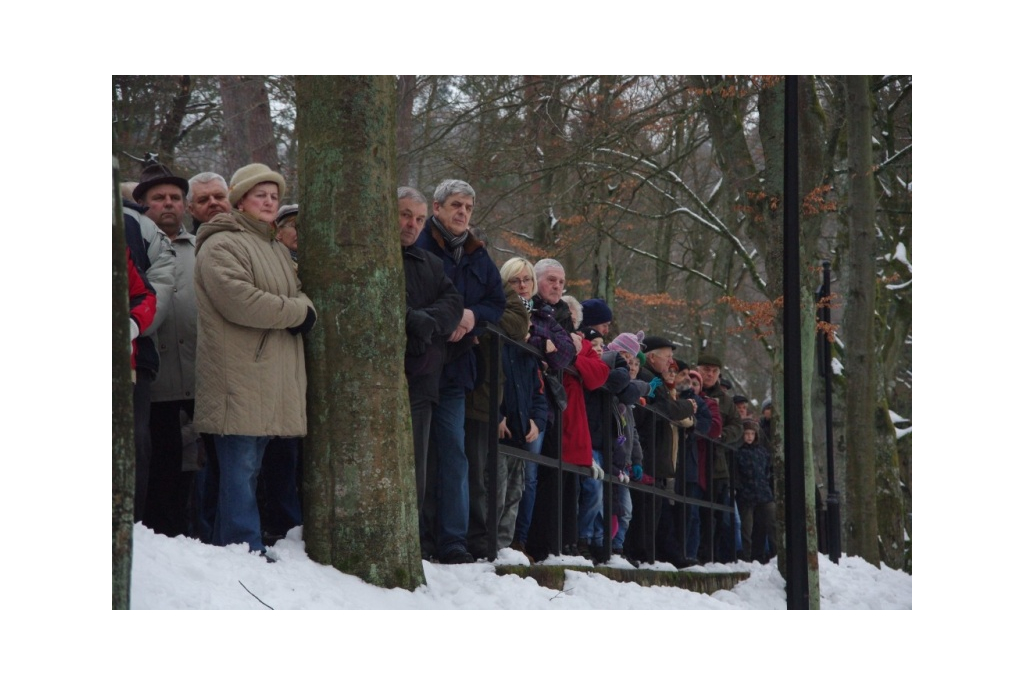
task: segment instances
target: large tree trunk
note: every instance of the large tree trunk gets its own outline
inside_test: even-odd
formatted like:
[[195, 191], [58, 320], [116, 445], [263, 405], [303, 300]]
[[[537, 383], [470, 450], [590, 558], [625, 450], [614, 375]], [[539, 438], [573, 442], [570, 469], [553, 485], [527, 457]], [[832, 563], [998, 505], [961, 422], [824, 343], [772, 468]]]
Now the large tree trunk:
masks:
[[303, 241], [300, 248], [300, 276], [319, 313], [319, 324], [308, 338], [309, 431], [304, 450], [307, 460], [304, 475], [304, 535], [309, 557], [379, 586], [412, 589], [424, 583], [419, 544], [411, 423], [404, 369], [404, 272], [397, 228], [395, 165], [396, 88], [391, 77], [299, 77], [296, 84]]
[[130, 594], [135, 476], [133, 404], [129, 348], [129, 312], [125, 233], [121, 208], [118, 162], [113, 158], [113, 196], [112, 219], [113, 246], [112, 269], [112, 536], [112, 609], [130, 609]]
[[860, 556], [874, 565], [879, 565], [878, 532], [876, 502], [876, 444], [875, 333], [876, 245], [871, 144], [871, 110], [867, 76], [849, 76], [847, 80], [848, 106], [848, 135], [850, 179], [850, 285], [845, 317], [847, 416], [846, 434], [847, 454], [847, 489], [848, 515], [846, 519], [848, 552]]
[[262, 77], [254, 76], [218, 76], [223, 107], [223, 135], [227, 168], [232, 172], [249, 163], [262, 163], [277, 171], [279, 162], [270, 111], [269, 96]]

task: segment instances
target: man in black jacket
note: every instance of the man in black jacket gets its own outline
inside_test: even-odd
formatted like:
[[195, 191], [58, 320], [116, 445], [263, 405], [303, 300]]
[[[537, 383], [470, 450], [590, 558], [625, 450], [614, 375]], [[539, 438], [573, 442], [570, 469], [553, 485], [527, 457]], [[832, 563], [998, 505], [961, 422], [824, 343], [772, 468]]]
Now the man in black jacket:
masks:
[[423, 532], [422, 513], [426, 484], [428, 446], [433, 406], [439, 401], [439, 383], [444, 362], [446, 340], [459, 324], [463, 311], [463, 298], [446, 274], [439, 258], [414, 245], [428, 218], [426, 198], [412, 187], [399, 187], [398, 192], [399, 224], [406, 284], [406, 328], [407, 340], [405, 368], [409, 389], [413, 431], [418, 506], [421, 513], [421, 539]]

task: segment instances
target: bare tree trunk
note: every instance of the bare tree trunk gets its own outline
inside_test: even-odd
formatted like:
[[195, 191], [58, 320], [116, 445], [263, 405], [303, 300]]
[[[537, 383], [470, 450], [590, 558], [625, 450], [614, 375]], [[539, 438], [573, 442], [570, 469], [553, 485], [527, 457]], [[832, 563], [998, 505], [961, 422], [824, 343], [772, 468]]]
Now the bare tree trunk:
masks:
[[849, 553], [860, 556], [874, 565], [879, 565], [878, 530], [876, 503], [876, 464], [875, 413], [877, 402], [875, 383], [875, 335], [876, 245], [871, 144], [871, 109], [867, 76], [849, 76], [847, 80], [848, 135], [850, 178], [850, 284], [844, 324], [846, 342], [847, 412], [846, 438], [848, 459], [847, 464], [848, 514], [846, 518]]
[[901, 569], [905, 566], [904, 496], [901, 487], [899, 455], [896, 443], [896, 433], [889, 414], [889, 406], [883, 388], [879, 386], [874, 417], [876, 468], [876, 504], [879, 554], [881, 561], [891, 568]]
[[396, 90], [391, 77], [299, 77], [296, 83], [301, 205], [303, 210], [303, 241], [300, 248], [300, 276], [318, 311], [320, 323], [308, 338], [309, 433], [305, 443], [306, 467], [303, 477], [305, 537], [309, 557], [380, 586], [412, 589], [424, 583], [420, 552], [411, 424], [404, 368], [404, 272], [397, 228], [395, 165]]
[[223, 135], [227, 168], [232, 171], [251, 163], [262, 163], [277, 171], [279, 164], [276, 143], [271, 119], [268, 93], [262, 78], [257, 76], [220, 76], [218, 80], [223, 104]]
[[113, 195], [112, 218], [113, 247], [112, 268], [112, 518], [112, 609], [130, 609], [130, 589], [132, 557], [135, 475], [133, 406], [129, 347], [129, 290], [126, 263], [126, 246], [119, 185], [119, 167], [115, 156], [113, 160]]
[[403, 75], [398, 77], [397, 142], [397, 177], [399, 185], [409, 185], [414, 182], [410, 177], [410, 153], [413, 137], [413, 109], [416, 93], [416, 75]]
[[168, 165], [173, 165], [175, 156], [175, 150], [183, 135], [182, 126], [192, 94], [192, 82], [190, 76], [185, 75], [177, 77], [179, 88], [172, 101], [172, 108], [160, 129], [158, 151], [161, 162]]

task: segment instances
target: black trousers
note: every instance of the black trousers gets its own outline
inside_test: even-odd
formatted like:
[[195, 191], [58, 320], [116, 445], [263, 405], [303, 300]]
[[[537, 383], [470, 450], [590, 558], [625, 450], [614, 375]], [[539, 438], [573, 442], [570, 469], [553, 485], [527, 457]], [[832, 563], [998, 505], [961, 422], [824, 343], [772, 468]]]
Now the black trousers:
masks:
[[151, 457], [150, 410], [151, 384], [155, 377], [149, 370], [140, 368], [136, 370], [136, 378], [133, 390], [134, 430], [135, 448], [135, 477], [134, 522], [142, 522], [147, 500]]
[[190, 420], [194, 414], [194, 400], [151, 402], [149, 424], [152, 448], [147, 500], [142, 522], [156, 532], [172, 537], [189, 533], [189, 515], [188, 506], [194, 483], [195, 471], [183, 471], [182, 412]]

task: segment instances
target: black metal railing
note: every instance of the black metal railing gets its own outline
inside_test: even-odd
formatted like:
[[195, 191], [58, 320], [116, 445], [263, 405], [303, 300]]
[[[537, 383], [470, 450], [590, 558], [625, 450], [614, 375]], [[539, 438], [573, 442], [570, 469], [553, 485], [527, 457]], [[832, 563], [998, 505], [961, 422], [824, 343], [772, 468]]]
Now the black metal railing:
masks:
[[[484, 380], [489, 386], [487, 475], [488, 483], [486, 497], [488, 558], [492, 560], [497, 556], [498, 501], [498, 458], [507, 456], [533, 462], [544, 468], [556, 468], [559, 472], [559, 483], [566, 472], [592, 478], [591, 468], [565, 463], [562, 459], [562, 411], [552, 402], [550, 409], [554, 419], [545, 432], [545, 441], [554, 440], [555, 444], [547, 450], [551, 455], [536, 454], [500, 443], [498, 439], [498, 418], [501, 399], [498, 390], [502, 345], [514, 345], [542, 360], [544, 355], [532, 346], [510, 338], [498, 327], [492, 324], [485, 324], [486, 334], [481, 342], [488, 357], [488, 377]], [[682, 440], [702, 440], [707, 442], [708, 487], [705, 498], [693, 498], [658, 485], [659, 479], [675, 478], [680, 469], [668, 476], [659, 476], [656, 471], [657, 460], [652, 453], [650, 462], [654, 467], [650, 472], [654, 485], [633, 481], [621, 482], [610, 475], [610, 467], [603, 478], [604, 557], [610, 557], [612, 548], [611, 522], [613, 503], [612, 485], [618, 485], [647, 498], [652, 512], [665, 500], [694, 507], [699, 511], [720, 512], [731, 517], [734, 512], [733, 504], [715, 503], [715, 489], [711, 487], [713, 456], [716, 447], [724, 450], [730, 466], [729, 492], [733, 493], [734, 453], [732, 447], [701, 434], [692, 432], [680, 435]], [[617, 437], [614, 420], [614, 394], [601, 389], [604, 439], [605, 464], [610, 464], [613, 446]], [[644, 548], [648, 558], [643, 560], [653, 564], [657, 555], [656, 544], [657, 515], [644, 516]], [[638, 405], [633, 410], [647, 412], [655, 422], [648, 447], [655, 453], [658, 422], [673, 420], [655, 408]], [[563, 490], [560, 486], [557, 490], [557, 549], [564, 549], [562, 534]], [[715, 553], [714, 516], [709, 516], [710, 523], [709, 536], [712, 561]], [[689, 507], [684, 517], [684, 529], [688, 521]], [[564, 373], [575, 375], [575, 370], [569, 367]], [[561, 370], [556, 372], [559, 382], [564, 377]]]

